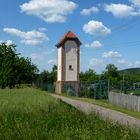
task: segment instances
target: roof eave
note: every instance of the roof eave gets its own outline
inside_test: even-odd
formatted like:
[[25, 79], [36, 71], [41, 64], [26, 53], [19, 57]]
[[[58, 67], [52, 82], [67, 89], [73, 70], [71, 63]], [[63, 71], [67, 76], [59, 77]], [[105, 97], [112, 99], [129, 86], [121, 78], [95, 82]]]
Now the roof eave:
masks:
[[77, 38], [67, 38], [65, 39], [61, 42], [60, 42], [54, 46], [58, 47], [57, 48], [61, 46], [63, 46], [63, 44], [67, 41], [65, 40], [71, 39], [76, 41], [77, 43], [78, 41], [79, 46], [82, 45], [81, 41]]

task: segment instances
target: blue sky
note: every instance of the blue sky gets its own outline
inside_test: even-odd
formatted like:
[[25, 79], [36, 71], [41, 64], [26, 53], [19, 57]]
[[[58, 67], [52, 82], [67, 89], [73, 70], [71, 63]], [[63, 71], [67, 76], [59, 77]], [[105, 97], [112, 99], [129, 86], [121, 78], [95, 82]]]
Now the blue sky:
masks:
[[94, 69], [98, 73], [102, 72], [107, 64], [112, 63], [116, 65], [120, 69], [128, 68], [133, 67], [140, 67], [140, 59], [139, 55], [140, 51], [140, 0], [82, 0], [15, 0], [11, 1], [7, 0], [0, 0], [0, 42], [4, 41], [8, 44], [13, 43], [17, 45], [17, 50], [23, 56], [32, 58], [33, 63], [39, 66], [40, 71], [46, 70], [50, 70], [52, 66], [56, 63], [57, 55], [57, 49], [55, 45], [63, 35], [69, 30], [73, 32], [78, 36], [82, 43], [81, 50], [81, 71], [84, 71], [90, 68]]

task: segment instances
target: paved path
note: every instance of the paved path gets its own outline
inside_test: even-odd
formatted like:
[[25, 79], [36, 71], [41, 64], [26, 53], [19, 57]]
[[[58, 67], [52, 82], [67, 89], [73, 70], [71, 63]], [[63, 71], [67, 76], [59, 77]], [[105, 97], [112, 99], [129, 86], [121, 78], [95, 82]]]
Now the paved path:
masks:
[[67, 97], [62, 96], [53, 94], [50, 94], [54, 97], [63, 101], [64, 102], [73, 106], [79, 110], [84, 112], [88, 114], [92, 112], [94, 112], [100, 116], [101, 116], [106, 119], [110, 119], [115, 122], [117, 122], [121, 124], [131, 126], [131, 127], [140, 129], [140, 120], [133, 117], [127, 115], [123, 113], [109, 109], [96, 105], [89, 103], [73, 99], [71, 99]]

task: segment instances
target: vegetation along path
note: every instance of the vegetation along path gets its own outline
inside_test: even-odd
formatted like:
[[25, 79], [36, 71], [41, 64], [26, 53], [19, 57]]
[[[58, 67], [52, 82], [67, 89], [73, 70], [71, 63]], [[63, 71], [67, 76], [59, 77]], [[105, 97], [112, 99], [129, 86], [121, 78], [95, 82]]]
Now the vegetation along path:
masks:
[[131, 127], [140, 129], [140, 120], [133, 117], [129, 116], [126, 114], [120, 112], [105, 108], [100, 106], [85, 102], [77, 100], [71, 99], [70, 98], [58, 95], [50, 94], [54, 97], [63, 101], [64, 102], [69, 104], [73, 106], [79, 110], [80, 110], [88, 114], [92, 112], [94, 112], [100, 116], [106, 119], [110, 119], [115, 122], [117, 122], [121, 124], [131, 126]]

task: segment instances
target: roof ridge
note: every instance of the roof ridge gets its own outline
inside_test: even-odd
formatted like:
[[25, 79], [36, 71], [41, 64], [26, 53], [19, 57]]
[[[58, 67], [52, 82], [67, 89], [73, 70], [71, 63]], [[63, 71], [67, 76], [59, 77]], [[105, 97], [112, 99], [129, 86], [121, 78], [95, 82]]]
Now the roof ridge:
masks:
[[66, 39], [70, 38], [71, 39], [78, 39], [79, 43], [80, 42], [78, 38], [73, 32], [69, 30], [68, 32], [64, 34], [64, 35], [60, 40], [58, 44], [55, 46], [58, 46], [63, 43]]
[[78, 37], [73, 33], [73, 32], [69, 30], [66, 34], [66, 37], [70, 37], [68, 36], [72, 37], [72, 36], [76, 38]]

